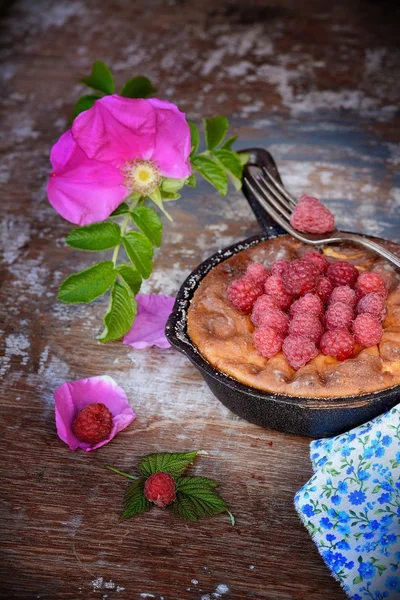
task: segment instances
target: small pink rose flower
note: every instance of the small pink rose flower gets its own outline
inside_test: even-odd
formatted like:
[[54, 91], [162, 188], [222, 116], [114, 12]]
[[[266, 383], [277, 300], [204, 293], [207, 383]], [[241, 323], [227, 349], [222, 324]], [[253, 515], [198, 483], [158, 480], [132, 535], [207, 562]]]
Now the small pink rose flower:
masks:
[[[125, 392], [111, 377], [104, 375], [64, 383], [54, 391], [56, 424], [58, 436], [73, 450], [81, 448], [87, 451], [95, 450], [111, 441], [118, 433], [124, 429], [135, 419], [136, 415], [130, 406]], [[112, 430], [105, 440], [93, 445], [80, 441], [75, 435], [72, 428], [76, 416], [83, 408], [92, 403], [102, 403], [109, 409], [112, 415]]]
[[158, 188], [162, 177], [185, 178], [191, 174], [189, 156], [191, 148], [190, 130], [183, 113], [172, 103], [155, 98], [145, 99], [124, 98], [114, 94], [97, 100], [93, 107], [77, 116], [70, 130], [63, 134], [52, 149], [50, 158], [53, 169], [47, 188], [49, 201], [60, 215], [75, 224], [84, 225], [105, 219], [134, 191], [146, 196]]
[[165, 328], [167, 320], [172, 311], [175, 300], [173, 297], [169, 297], [162, 295], [150, 294], [148, 295], [139, 295], [136, 297], [138, 304], [138, 312], [131, 330], [124, 336], [123, 341], [124, 343], [133, 347], [139, 349], [154, 345], [160, 348], [169, 348], [170, 345], [165, 335]]

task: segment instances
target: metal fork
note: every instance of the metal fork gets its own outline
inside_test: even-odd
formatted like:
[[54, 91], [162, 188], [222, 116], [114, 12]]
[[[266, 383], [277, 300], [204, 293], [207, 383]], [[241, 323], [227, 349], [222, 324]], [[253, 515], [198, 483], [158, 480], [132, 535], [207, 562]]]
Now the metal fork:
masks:
[[361, 245], [385, 258], [400, 269], [400, 257], [398, 257], [379, 244], [365, 237], [355, 234], [342, 232], [336, 229], [326, 234], [312, 234], [300, 232], [293, 228], [290, 223], [290, 217], [297, 203], [296, 199], [273, 177], [266, 167], [255, 168], [257, 173], [253, 174], [253, 168], [247, 170], [244, 180], [245, 183], [256, 199], [268, 214], [285, 230], [295, 238], [307, 244], [316, 245], [329, 244], [346, 241]]

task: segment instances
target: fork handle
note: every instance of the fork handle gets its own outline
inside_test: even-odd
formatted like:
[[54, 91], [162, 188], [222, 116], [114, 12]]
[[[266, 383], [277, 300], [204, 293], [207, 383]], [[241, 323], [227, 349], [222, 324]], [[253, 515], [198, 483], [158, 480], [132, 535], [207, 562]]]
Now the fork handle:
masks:
[[351, 241], [373, 251], [381, 256], [391, 262], [399, 268], [400, 268], [400, 258], [379, 244], [369, 239], [362, 236], [355, 234], [347, 233], [343, 233], [335, 236], [337, 238], [342, 239], [345, 241]]

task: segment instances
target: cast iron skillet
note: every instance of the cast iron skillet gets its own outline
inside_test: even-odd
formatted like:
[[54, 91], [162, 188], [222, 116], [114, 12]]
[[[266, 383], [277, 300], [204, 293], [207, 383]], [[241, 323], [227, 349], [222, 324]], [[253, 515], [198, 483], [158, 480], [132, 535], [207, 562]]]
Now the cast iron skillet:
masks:
[[[187, 312], [194, 293], [200, 282], [209, 271], [219, 263], [244, 249], [251, 247], [262, 241], [285, 234], [284, 230], [273, 222], [250, 193], [245, 191], [247, 199], [263, 231], [262, 234], [252, 237], [219, 251], [199, 265], [184, 282], [178, 293], [174, 307], [166, 326], [166, 335], [171, 344], [187, 356], [192, 363], [197, 367], [214, 395], [227, 407], [241, 417], [254, 424], [288, 433], [317, 437], [325, 437], [339, 434], [365, 422], [388, 410], [400, 401], [400, 386], [373, 393], [339, 398], [307, 398], [264, 392], [241, 383], [211, 366], [201, 355], [187, 335]], [[252, 149], [243, 151], [250, 154], [249, 166], [259, 167], [265, 165], [277, 179], [281, 181], [276, 165], [271, 155], [263, 149]]]

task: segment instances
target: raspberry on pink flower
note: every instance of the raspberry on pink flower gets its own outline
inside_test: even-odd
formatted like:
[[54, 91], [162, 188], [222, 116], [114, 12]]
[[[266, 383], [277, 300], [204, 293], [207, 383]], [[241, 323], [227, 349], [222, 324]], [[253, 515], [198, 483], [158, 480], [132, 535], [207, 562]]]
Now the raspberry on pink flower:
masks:
[[263, 264], [259, 263], [251, 263], [247, 268], [245, 273], [245, 277], [249, 277], [257, 282], [257, 283], [264, 284], [267, 278], [269, 277], [270, 273]]
[[357, 306], [357, 314], [367, 313], [371, 314], [376, 317], [379, 321], [383, 321], [385, 319], [387, 312], [385, 300], [383, 296], [378, 293], [374, 292], [366, 295], [360, 300]]
[[282, 350], [288, 362], [295, 371], [304, 366], [318, 354], [317, 346], [307, 337], [295, 335], [288, 335], [283, 342]]
[[281, 310], [277, 308], [270, 308], [261, 313], [259, 318], [258, 323], [260, 327], [267, 326], [277, 330], [277, 331], [283, 335], [287, 333], [289, 325], [289, 319], [288, 315]]
[[360, 298], [370, 293], [380, 293], [386, 298], [388, 294], [388, 290], [384, 281], [382, 277], [378, 273], [372, 272], [364, 272], [359, 275], [357, 282], [355, 286], [355, 289]]
[[144, 488], [144, 494], [145, 498], [160, 507], [165, 507], [172, 503], [176, 497], [176, 490], [175, 481], [171, 474], [163, 472], [153, 473], [146, 481]]
[[324, 304], [327, 304], [333, 289], [334, 289], [332, 284], [330, 280], [326, 277], [321, 277], [318, 281], [316, 287], [315, 292], [320, 298]]
[[334, 286], [346, 286], [354, 287], [358, 277], [359, 273], [355, 266], [351, 263], [347, 261], [337, 261], [334, 263], [330, 264], [326, 272], [326, 275], [330, 280]]
[[299, 312], [307, 312], [319, 318], [323, 317], [324, 311], [324, 306], [322, 301], [318, 295], [314, 293], [308, 293], [301, 297], [292, 304], [290, 308], [290, 316], [293, 317]]
[[294, 316], [289, 325], [289, 334], [297, 336], [303, 336], [311, 340], [317, 344], [322, 335], [323, 329], [321, 324], [319, 318], [310, 313], [302, 312], [297, 312]]
[[266, 294], [262, 294], [264, 295], [259, 296], [255, 302], [252, 311], [251, 316], [251, 320], [255, 326], [260, 325], [260, 320], [263, 313], [269, 309], [273, 309], [277, 308], [277, 303], [273, 296]]
[[282, 276], [285, 271], [290, 263], [286, 260], [285, 259], [281, 259], [276, 261], [271, 265], [270, 270], [271, 274], [273, 275], [277, 275]]
[[292, 302], [293, 297], [285, 291], [283, 284], [282, 278], [278, 275], [272, 275], [265, 281], [264, 288], [265, 294], [272, 296], [276, 303], [277, 307], [284, 311], [288, 310]]
[[335, 222], [333, 214], [316, 198], [305, 195], [304, 194], [300, 199], [290, 218], [291, 225], [297, 230], [310, 233], [323, 233], [331, 231], [335, 228]]
[[309, 261], [319, 270], [320, 274], [324, 274], [328, 268], [329, 264], [328, 260], [321, 254], [315, 251], [311, 251], [303, 255], [303, 260]]
[[335, 357], [339, 360], [342, 361], [348, 358], [353, 354], [355, 345], [353, 337], [347, 329], [343, 328], [338, 328], [325, 332], [320, 341], [320, 349], [322, 354]]
[[291, 262], [283, 274], [282, 278], [284, 290], [289, 294], [295, 296], [299, 296], [311, 291], [313, 291], [316, 285], [318, 277], [318, 270], [311, 262], [300, 259], [296, 259]]
[[252, 278], [244, 276], [240, 279], [232, 281], [228, 289], [228, 299], [236, 309], [244, 313], [249, 313], [251, 310], [257, 298], [263, 294], [263, 286]]
[[339, 286], [334, 288], [331, 295], [329, 300], [329, 304], [334, 304], [338, 302], [342, 303], [347, 304], [352, 308], [354, 308], [357, 300], [357, 296], [355, 291], [347, 285], [345, 286]]
[[329, 306], [325, 314], [325, 326], [327, 330], [335, 329], [340, 328], [350, 329], [353, 318], [353, 309], [347, 304], [338, 302]]
[[257, 351], [263, 356], [267, 358], [271, 358], [277, 354], [281, 349], [284, 338], [282, 334], [274, 328], [266, 326], [262, 326], [256, 330], [253, 335], [253, 339], [254, 345]]
[[353, 330], [355, 341], [362, 346], [369, 347], [379, 344], [383, 334], [383, 329], [380, 323], [376, 317], [368, 313], [364, 313], [357, 316], [353, 323]]

